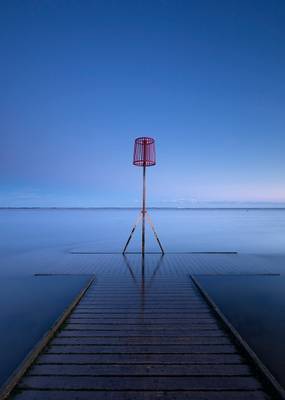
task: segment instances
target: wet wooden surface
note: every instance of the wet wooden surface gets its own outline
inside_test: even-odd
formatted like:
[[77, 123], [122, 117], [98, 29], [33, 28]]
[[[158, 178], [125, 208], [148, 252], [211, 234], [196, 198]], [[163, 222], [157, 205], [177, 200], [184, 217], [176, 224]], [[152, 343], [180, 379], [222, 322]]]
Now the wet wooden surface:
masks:
[[136, 261], [124, 259], [110, 267], [98, 265], [95, 281], [88, 290], [65, 323], [18, 384], [11, 397], [18, 400], [44, 399], [110, 399], [115, 400], [138, 399], [214, 399], [266, 399], [270, 397], [247, 359], [236, 346], [230, 334], [225, 329], [189, 276], [189, 270], [185, 263], [171, 265], [171, 260], [156, 258], [145, 264]]

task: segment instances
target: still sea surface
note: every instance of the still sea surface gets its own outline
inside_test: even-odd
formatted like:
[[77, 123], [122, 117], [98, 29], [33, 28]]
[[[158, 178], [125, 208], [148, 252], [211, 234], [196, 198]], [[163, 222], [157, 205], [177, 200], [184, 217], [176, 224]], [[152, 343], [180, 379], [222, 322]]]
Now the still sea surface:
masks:
[[[1, 261], [0, 276], [0, 385], [2, 384], [85, 285], [90, 278], [88, 268], [86, 274], [79, 274], [77, 269], [72, 270], [73, 260], [77, 252], [121, 252], [139, 211], [135, 209], [1, 209], [0, 214], [1, 227], [0, 238], [0, 257]], [[285, 209], [155, 209], [149, 211], [166, 252], [237, 252], [242, 255], [254, 255], [267, 264], [275, 276], [251, 276], [239, 275], [237, 270], [235, 275], [198, 275], [199, 282], [204, 287], [235, 327], [282, 384], [285, 386], [285, 349], [284, 345], [285, 325]], [[140, 250], [140, 237], [138, 229], [128, 250], [136, 252]], [[147, 251], [157, 251], [157, 244], [148, 231]], [[62, 271], [68, 266], [69, 275], [57, 275], [43, 276], [49, 271]], [[242, 264], [239, 271], [244, 271]]]

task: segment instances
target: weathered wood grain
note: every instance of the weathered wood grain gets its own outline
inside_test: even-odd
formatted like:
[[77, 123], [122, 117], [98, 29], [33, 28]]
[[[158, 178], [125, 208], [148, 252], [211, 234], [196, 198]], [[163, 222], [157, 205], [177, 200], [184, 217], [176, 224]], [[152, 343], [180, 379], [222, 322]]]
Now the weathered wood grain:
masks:
[[222, 390], [216, 391], [164, 391], [136, 391], [132, 390], [122, 391], [98, 391], [90, 390], [78, 391], [50, 390], [46, 391], [28, 390], [22, 390], [15, 394], [14, 399], [19, 400], [148, 400], [213, 400], [268, 400], [269, 398], [263, 390], [245, 391]]
[[178, 265], [170, 265], [151, 284], [143, 286], [138, 285], [140, 274], [129, 275], [128, 270], [121, 265], [112, 270], [102, 267], [96, 283], [91, 286], [62, 327], [42, 352], [18, 385], [12, 397], [18, 400], [67, 400], [83, 399], [102, 400], [222, 400], [263, 400], [271, 398], [266, 389], [245, 357], [196, 287], [186, 274], [181, 274]]
[[199, 376], [195, 377], [175, 376], [174, 380], [167, 377], [135, 377], [131, 376], [125, 377], [118, 377], [114, 376], [108, 377], [104, 377], [68, 376], [26, 376], [19, 384], [19, 389], [23, 388], [28, 389], [39, 389], [83, 390], [127, 390], [131, 387], [134, 390], [140, 390], [144, 391], [151, 390], [205, 390], [256, 390], [261, 389], [261, 384], [255, 378], [251, 377], [203, 377]]
[[210, 364], [214, 365], [219, 364], [229, 364], [244, 363], [243, 357], [239, 354], [164, 354], [97, 354], [96, 356], [93, 354], [55, 354], [43, 353], [38, 359], [38, 363], [77, 363], [81, 364], [104, 363], [125, 363], [127, 362], [135, 364], [140, 363], [155, 363], [170, 364], [174, 363], [177, 364], [181, 363], [194, 364]]
[[75, 344], [73, 345], [57, 345], [53, 344], [46, 349], [46, 354], [88, 354], [92, 355], [101, 354], [184, 354], [182, 355], [191, 354], [237, 354], [237, 349], [232, 345], [212, 345], [208, 344], [202, 345], [197, 344], [183, 345], [135, 345], [127, 345], [123, 346], [119, 345], [106, 345], [108, 346], [98, 345]]
[[106, 376], [134, 376], [138, 375], [145, 376], [214, 376], [251, 376], [252, 374], [249, 367], [243, 364], [215, 365], [214, 369], [212, 365], [202, 364], [201, 365], [181, 364], [164, 365], [158, 364], [96, 364], [92, 365], [68, 364], [36, 364], [31, 369], [29, 375], [55, 375], [62, 376], [66, 375], [73, 376]]
[[172, 338], [176, 338], [177, 336], [182, 338], [186, 337], [190, 338], [209, 337], [227, 337], [224, 332], [219, 329], [202, 330], [200, 329], [187, 329], [186, 331], [180, 330], [182, 331], [177, 332], [177, 330], [157, 330], [153, 331], [149, 330], [138, 331], [128, 330], [93, 330], [95, 329], [87, 330], [82, 330], [70, 329], [66, 328], [58, 333], [57, 337], [107, 337], [130, 338], [137, 337], [142, 338], [155, 337]]
[[53, 345], [97, 345], [101, 344], [108, 345], [130, 345], [134, 344], [141, 345], [145, 344], [150, 345], [175, 345], [182, 344], [180, 345], [201, 344], [210, 345], [214, 344], [223, 345], [228, 345], [232, 343], [229, 338], [225, 336], [220, 336], [216, 337], [208, 336], [205, 337], [201, 336], [185, 336], [187, 337], [179, 336], [174, 337], [154, 336], [137, 336], [109, 337], [102, 336], [97, 337], [79, 336], [72, 336], [70, 337], [61, 335], [56, 337], [53, 341]]

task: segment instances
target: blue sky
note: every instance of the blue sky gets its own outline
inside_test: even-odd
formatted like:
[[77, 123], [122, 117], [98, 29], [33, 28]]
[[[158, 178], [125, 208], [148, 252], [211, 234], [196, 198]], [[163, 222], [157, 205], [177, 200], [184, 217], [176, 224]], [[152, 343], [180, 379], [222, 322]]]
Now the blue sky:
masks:
[[0, 158], [0, 206], [139, 206], [142, 169], [131, 165], [133, 142], [136, 136], [153, 136], [156, 140], [158, 165], [148, 169], [149, 203], [153, 205], [195, 206], [201, 204], [285, 203], [284, 171], [285, 123], [285, 24], [285, 2], [281, 0], [219, 0], [177, 0], [85, 1], [41, 0], [3, 0], [0, 4], [0, 131], [1, 135]]

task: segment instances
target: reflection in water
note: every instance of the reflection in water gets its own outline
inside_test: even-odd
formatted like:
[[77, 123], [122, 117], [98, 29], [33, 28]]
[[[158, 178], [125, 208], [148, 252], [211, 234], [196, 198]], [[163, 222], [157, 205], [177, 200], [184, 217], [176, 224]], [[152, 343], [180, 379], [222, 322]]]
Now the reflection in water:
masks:
[[127, 256], [124, 253], [123, 257], [124, 257], [125, 264], [135, 285], [137, 288], [140, 295], [140, 311], [141, 319], [144, 320], [145, 302], [147, 293], [150, 289], [155, 278], [162, 264], [162, 262], [164, 255], [162, 253], [157, 262], [156, 266], [151, 275], [149, 279], [146, 280], [146, 269], [145, 254], [141, 254], [140, 259], [141, 257], [140, 268], [140, 272], [139, 279], [136, 277], [134, 269], [131, 264]]

